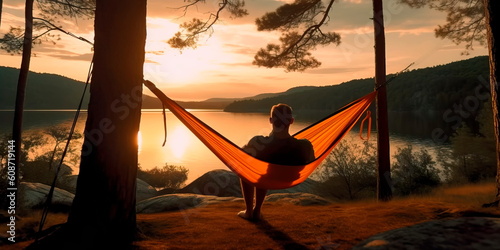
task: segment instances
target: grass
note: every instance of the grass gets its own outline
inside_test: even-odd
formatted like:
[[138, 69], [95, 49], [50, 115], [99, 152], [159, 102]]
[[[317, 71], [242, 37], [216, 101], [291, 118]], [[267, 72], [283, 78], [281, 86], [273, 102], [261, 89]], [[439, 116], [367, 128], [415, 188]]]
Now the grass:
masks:
[[[336, 203], [324, 206], [298, 206], [286, 203], [274, 202], [265, 203], [263, 210], [266, 219], [258, 223], [252, 223], [237, 217], [236, 213], [243, 208], [242, 202], [229, 202], [209, 205], [193, 209], [153, 214], [139, 214], [136, 219], [143, 238], [134, 242], [135, 248], [140, 249], [322, 249], [348, 249], [370, 236], [386, 231], [436, 219], [470, 216], [489, 216], [500, 217], [500, 210], [496, 208], [481, 208], [482, 204], [493, 201], [496, 186], [492, 182], [455, 187], [443, 187], [436, 190], [433, 194], [403, 198], [395, 198], [389, 202], [364, 201]], [[64, 221], [65, 216], [59, 214], [50, 215], [47, 227]], [[2, 246], [2, 249], [17, 249], [28, 245], [30, 241], [14, 245]], [[29, 222], [29, 217], [22, 220]]]

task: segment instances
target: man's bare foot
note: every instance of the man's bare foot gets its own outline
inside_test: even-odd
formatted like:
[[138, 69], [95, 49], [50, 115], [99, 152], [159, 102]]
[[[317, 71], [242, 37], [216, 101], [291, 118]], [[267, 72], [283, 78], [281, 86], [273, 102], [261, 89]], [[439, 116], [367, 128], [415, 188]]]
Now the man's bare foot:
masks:
[[258, 221], [263, 219], [262, 214], [261, 215], [260, 211], [254, 210], [252, 214], [252, 216], [251, 216], [253, 221]]
[[237, 215], [242, 218], [247, 220], [251, 220], [252, 218], [251, 212], [246, 211], [248, 210], [242, 210], [244, 211], [240, 211]]

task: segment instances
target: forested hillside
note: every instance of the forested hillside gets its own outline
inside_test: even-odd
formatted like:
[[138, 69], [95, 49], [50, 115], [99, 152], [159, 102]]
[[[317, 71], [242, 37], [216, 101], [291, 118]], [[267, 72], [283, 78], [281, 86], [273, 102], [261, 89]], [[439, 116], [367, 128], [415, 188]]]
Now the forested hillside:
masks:
[[[390, 111], [404, 111], [417, 112], [442, 111], [452, 107], [456, 103], [460, 103], [469, 95], [475, 96], [474, 89], [482, 83], [487, 82], [489, 69], [487, 56], [482, 56], [449, 64], [410, 71], [399, 76], [388, 86], [388, 102]], [[202, 102], [180, 102], [181, 105], [187, 108], [208, 108], [223, 109], [229, 112], [268, 112], [271, 106], [280, 102], [290, 104], [297, 112], [312, 112], [329, 113], [354, 100], [372, 91], [374, 87], [374, 78], [358, 79], [336, 85], [320, 87], [305, 86], [292, 88], [282, 93], [268, 93], [241, 99], [232, 103], [233, 99], [212, 99]], [[82, 82], [54, 74], [38, 73], [30, 72], [26, 96], [25, 109], [72, 109], [76, 108], [84, 86]], [[18, 69], [6, 67], [0, 67], [0, 109], [14, 109], [15, 93], [17, 83]], [[156, 98], [144, 95], [143, 108], [161, 108], [161, 104]], [[87, 94], [84, 103], [86, 107], [89, 95]]]
[[[474, 89], [482, 83], [488, 82], [489, 68], [487, 56], [482, 56], [470, 59], [439, 66], [415, 70], [401, 74], [388, 85], [388, 103], [390, 111], [404, 111], [417, 112], [442, 111], [453, 107], [454, 103], [462, 103], [465, 98], [470, 95], [475, 96]], [[260, 100], [249, 100], [237, 101], [226, 107], [225, 111], [232, 112], [268, 112], [270, 107], [277, 103], [286, 103], [292, 106], [297, 112], [312, 111], [318, 111], [331, 112], [352, 101], [374, 90], [374, 78], [353, 80], [341, 84], [315, 88], [268, 98]]]
[[[25, 103], [25, 109], [76, 109], [82, 94], [84, 87], [84, 83], [79, 81], [62, 76], [53, 74], [29, 72], [28, 82]], [[0, 109], [7, 110], [14, 109], [16, 92], [17, 81], [19, 73], [19, 69], [7, 67], [0, 67]], [[213, 109], [222, 109], [229, 104], [232, 100], [224, 101], [202, 102], [179, 102], [184, 108]], [[142, 108], [147, 109], [157, 109], [162, 108], [161, 102], [157, 98], [146, 95], [143, 95], [143, 101]], [[83, 107], [86, 110], [90, 96], [87, 90]]]
[[[53, 74], [37, 73], [29, 72], [25, 104], [25, 109], [73, 109], [77, 108], [84, 87], [83, 83], [72, 79]], [[0, 67], [0, 109], [13, 109], [15, 105], [16, 91], [17, 81], [19, 73], [19, 69], [7, 67]], [[88, 93], [84, 103], [87, 104], [89, 99]]]

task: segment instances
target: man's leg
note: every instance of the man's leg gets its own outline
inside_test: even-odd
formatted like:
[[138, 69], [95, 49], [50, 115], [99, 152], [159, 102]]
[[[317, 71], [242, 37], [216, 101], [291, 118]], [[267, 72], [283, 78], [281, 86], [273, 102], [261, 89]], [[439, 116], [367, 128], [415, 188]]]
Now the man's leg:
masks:
[[245, 181], [244, 180], [240, 180], [241, 186], [242, 195], [244, 199], [246, 207], [246, 210], [238, 212], [238, 216], [239, 216], [243, 218], [248, 219], [252, 218], [253, 211], [254, 191], [254, 187]]
[[261, 219], [261, 208], [264, 201], [265, 197], [267, 193], [267, 189], [262, 189], [256, 188], [256, 192], [255, 197], [256, 197], [255, 206], [253, 209], [253, 211], [252, 218], [257, 220], [260, 219]]

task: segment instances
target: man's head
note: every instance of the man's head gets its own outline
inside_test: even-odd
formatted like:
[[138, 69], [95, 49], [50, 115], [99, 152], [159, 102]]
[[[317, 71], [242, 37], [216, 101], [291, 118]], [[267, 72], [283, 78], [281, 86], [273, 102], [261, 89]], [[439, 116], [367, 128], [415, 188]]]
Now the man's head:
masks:
[[270, 121], [273, 125], [276, 128], [287, 127], [294, 122], [294, 119], [292, 115], [292, 109], [289, 105], [280, 103], [281, 104], [274, 105], [271, 109], [270, 116]]

